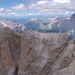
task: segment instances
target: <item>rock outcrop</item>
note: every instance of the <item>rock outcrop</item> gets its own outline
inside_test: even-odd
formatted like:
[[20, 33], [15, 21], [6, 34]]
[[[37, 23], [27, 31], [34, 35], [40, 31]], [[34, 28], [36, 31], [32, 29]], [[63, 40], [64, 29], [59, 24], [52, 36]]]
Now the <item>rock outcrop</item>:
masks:
[[68, 36], [66, 34], [56, 33], [42, 33], [36, 32], [30, 31], [32, 32], [28, 31], [26, 32], [24, 32], [21, 40], [21, 54], [19, 68], [19, 75], [47, 75], [47, 73], [51, 70], [51, 66], [52, 67], [54, 62], [56, 61], [60, 54], [64, 49], [67, 44], [67, 42]]
[[15, 32], [6, 27], [7, 28], [2, 28], [0, 31], [0, 75], [74, 75], [75, 65], [74, 67], [75, 59], [75, 38], [74, 38], [69, 42], [71, 43], [67, 43], [68, 37], [69, 36], [65, 33], [41, 33], [34, 31], [26, 31], [21, 33], [18, 31], [19, 32]]
[[60, 55], [58, 59], [55, 63], [53, 67], [52, 66], [52, 71], [50, 71], [55, 73], [52, 75], [75, 75], [75, 70], [74, 72], [75, 68], [75, 65], [74, 67], [75, 61], [75, 36], [70, 42], [68, 45]]
[[[18, 66], [18, 58], [19, 58], [20, 52], [21, 51], [21, 37], [18, 35], [15, 34], [16, 33], [11, 30], [9, 28], [3, 28], [0, 30], [0, 75], [16, 75], [12, 73], [12, 71], [15, 71], [16, 67]], [[11, 73], [12, 73], [12, 74]]]

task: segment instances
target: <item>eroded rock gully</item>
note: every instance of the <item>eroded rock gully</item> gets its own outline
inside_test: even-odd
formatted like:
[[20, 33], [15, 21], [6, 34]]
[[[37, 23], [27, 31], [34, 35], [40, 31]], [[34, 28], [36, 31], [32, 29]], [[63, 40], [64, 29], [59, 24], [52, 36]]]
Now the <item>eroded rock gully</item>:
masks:
[[75, 62], [75, 42], [74, 44], [75, 38], [72, 39], [69, 44], [67, 43], [68, 37], [69, 36], [65, 33], [41, 33], [34, 31], [26, 31], [22, 33], [16, 32], [13, 31], [6, 27], [7, 28], [2, 28], [0, 31], [0, 75], [75, 75], [74, 72], [75, 66], [73, 66]]

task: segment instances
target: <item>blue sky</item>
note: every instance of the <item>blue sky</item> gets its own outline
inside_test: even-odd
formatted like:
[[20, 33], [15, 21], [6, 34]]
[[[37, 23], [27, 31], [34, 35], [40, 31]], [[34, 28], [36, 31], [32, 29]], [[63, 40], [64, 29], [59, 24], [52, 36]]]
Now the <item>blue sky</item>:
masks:
[[75, 7], [74, 9], [75, 5], [75, 0], [0, 0], [0, 17], [14, 17], [12, 16], [16, 17], [20, 17], [33, 16], [37, 16], [44, 15], [42, 16], [46, 15], [44, 16], [48, 15], [47, 16], [49, 15], [58, 16], [56, 15], [61, 16], [69, 16], [75, 12]]

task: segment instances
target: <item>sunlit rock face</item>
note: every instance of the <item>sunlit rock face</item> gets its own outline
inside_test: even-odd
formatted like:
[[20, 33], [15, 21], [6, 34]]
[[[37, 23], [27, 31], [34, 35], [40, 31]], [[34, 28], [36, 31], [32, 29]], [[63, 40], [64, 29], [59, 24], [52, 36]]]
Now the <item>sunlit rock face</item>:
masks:
[[69, 42], [71, 43], [67, 43], [68, 37], [69, 36], [65, 33], [41, 33], [34, 31], [16, 32], [13, 31], [6, 27], [7, 28], [2, 28], [0, 31], [0, 75], [74, 75], [74, 71], [75, 67], [73, 66], [75, 61], [74, 59], [75, 57], [75, 46], [74, 48], [75, 42], [75, 38], [74, 38]]
[[[53, 75], [75, 75], [75, 65], [74, 67], [75, 63], [75, 36], [70, 42], [68, 45], [67, 47], [66, 45], [66, 47], [62, 53], [60, 55], [58, 59], [54, 64], [51, 71], [52, 72], [54, 72]], [[49, 73], [51, 74], [53, 73]]]

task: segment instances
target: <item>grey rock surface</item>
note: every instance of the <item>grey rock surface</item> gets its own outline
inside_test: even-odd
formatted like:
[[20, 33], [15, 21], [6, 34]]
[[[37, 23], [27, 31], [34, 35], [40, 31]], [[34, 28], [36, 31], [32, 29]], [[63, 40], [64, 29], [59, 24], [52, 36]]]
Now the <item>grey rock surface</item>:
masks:
[[28, 31], [24, 32], [22, 37], [21, 40], [21, 54], [19, 68], [19, 74], [17, 75], [47, 75], [50, 71], [53, 65], [53, 64], [57, 59], [62, 51], [63, 51], [67, 44], [67, 40], [68, 38], [67, 34], [57, 33], [41, 33], [33, 31], [29, 32], [31, 31]]
[[[75, 75], [75, 70], [74, 72], [75, 68], [75, 65], [74, 67], [75, 61], [75, 36], [70, 42], [68, 45], [60, 55], [60, 56], [56, 62], [55, 63], [53, 67], [52, 66], [52, 71], [50, 71], [55, 73], [52, 75]], [[51, 72], [50, 74], [52, 74]]]
[[[2, 28], [0, 31], [0, 75], [61, 75], [62, 72], [62, 75], [67, 75], [67, 74], [64, 73], [66, 72], [68, 73], [70, 70], [71, 74], [72, 75], [73, 73], [74, 75], [74, 68], [73, 64], [74, 64], [75, 53], [74, 49], [75, 51], [74, 43], [75, 45], [75, 38], [74, 38], [69, 42], [71, 43], [67, 43], [68, 37], [69, 36], [65, 33], [42, 33], [34, 31], [26, 31], [20, 34], [19, 32], [15, 32], [6, 27], [7, 28]], [[68, 66], [73, 66], [72, 69]], [[68, 75], [69, 75], [70, 75], [69, 73]]]

